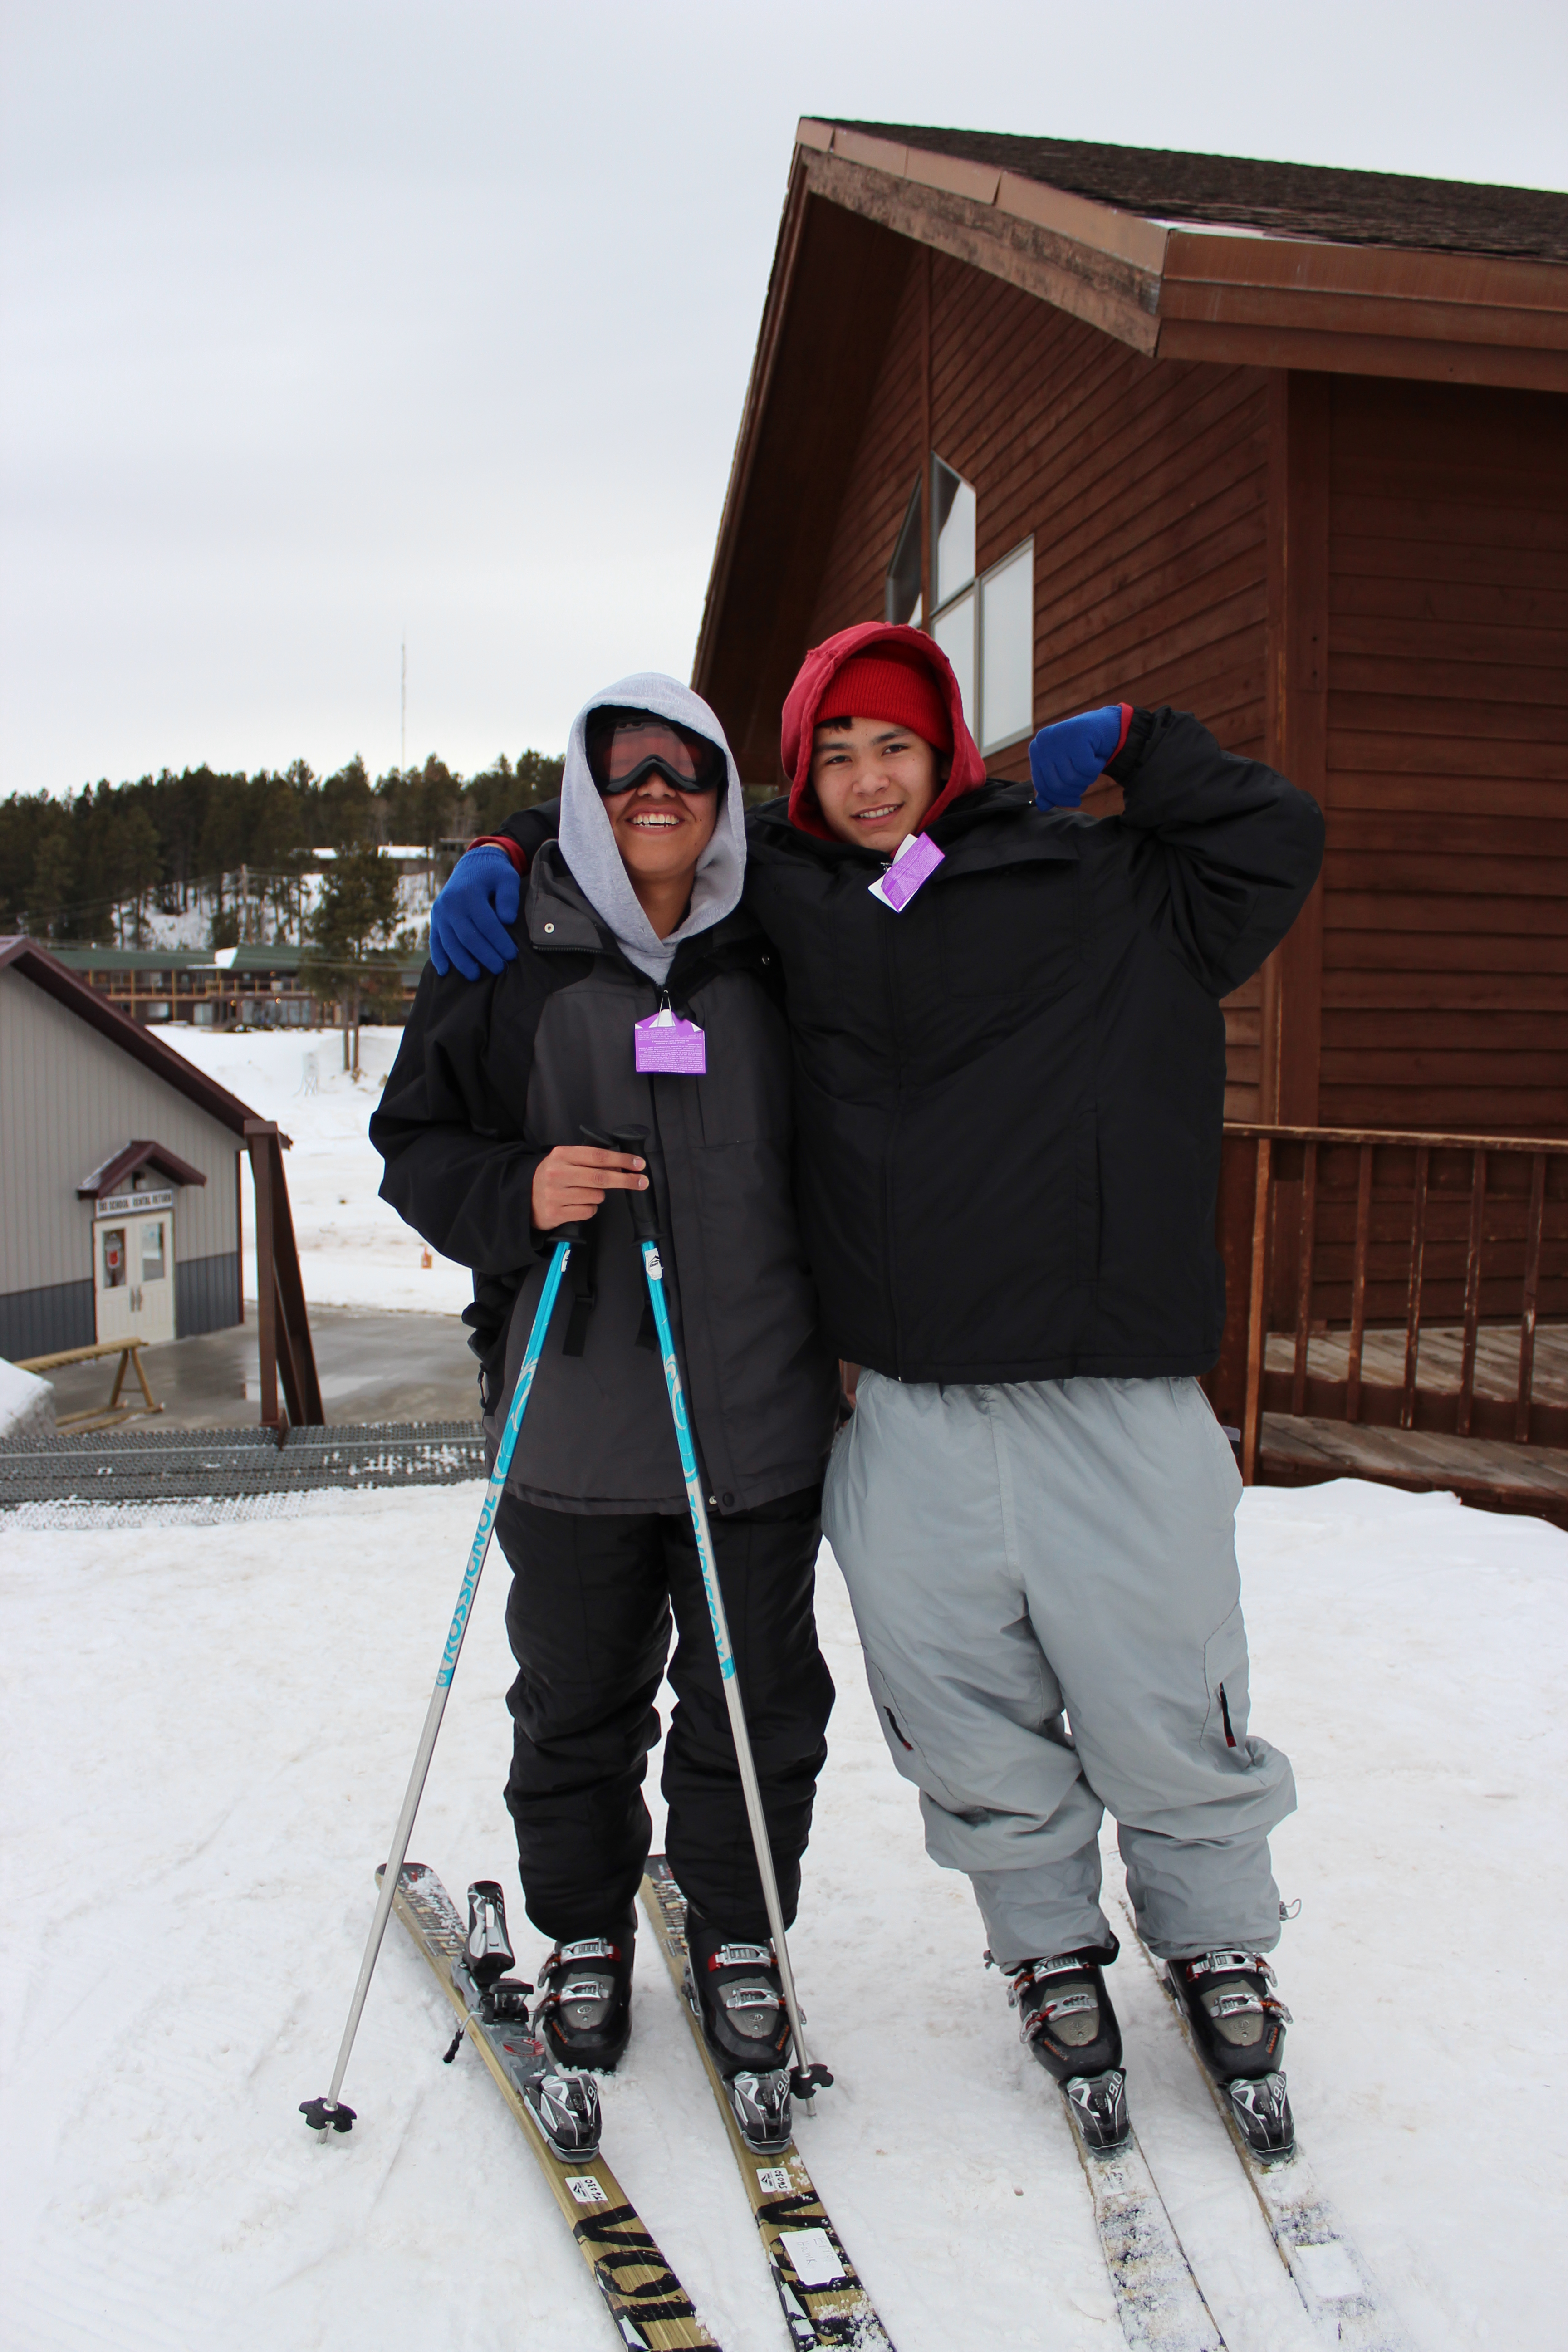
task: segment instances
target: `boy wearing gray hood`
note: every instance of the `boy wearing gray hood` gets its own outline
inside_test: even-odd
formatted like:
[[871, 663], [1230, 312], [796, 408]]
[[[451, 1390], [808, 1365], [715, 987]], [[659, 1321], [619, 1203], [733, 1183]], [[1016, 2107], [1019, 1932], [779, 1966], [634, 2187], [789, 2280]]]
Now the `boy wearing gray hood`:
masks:
[[[716, 717], [673, 678], [645, 673], [607, 687], [574, 720], [565, 758], [559, 839], [533, 859], [512, 927], [517, 957], [477, 985], [428, 966], [370, 1134], [386, 1166], [381, 1192], [434, 1247], [475, 1269], [474, 1339], [493, 1455], [558, 1228], [583, 1227], [516, 1448], [495, 1530], [513, 1573], [507, 1623], [519, 1672], [509, 1695], [515, 1742], [507, 1789], [529, 1917], [555, 1944], [541, 1972], [537, 2021], [558, 2063], [613, 2067], [629, 2038], [635, 1903], [652, 1828], [641, 1791], [673, 1619], [675, 1696], [663, 1769], [669, 1860], [690, 1905], [690, 1951], [709, 2042], [727, 2077], [781, 2067], [789, 2039], [702, 1589], [669, 1408], [629, 1220], [607, 1194], [653, 1187], [666, 1282], [786, 1924], [793, 1916], [833, 1691], [812, 1618], [821, 1488], [837, 1393], [790, 1196], [790, 1055], [773, 950], [739, 903], [746, 860], [740, 779]], [[582, 1132], [646, 1128], [640, 1157], [584, 1146]]]

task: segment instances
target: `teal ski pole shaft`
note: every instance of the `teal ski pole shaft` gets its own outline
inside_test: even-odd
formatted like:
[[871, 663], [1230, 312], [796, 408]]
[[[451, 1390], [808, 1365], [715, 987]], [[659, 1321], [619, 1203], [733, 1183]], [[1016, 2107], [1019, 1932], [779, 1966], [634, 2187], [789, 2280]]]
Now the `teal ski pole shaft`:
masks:
[[508, 1415], [500, 1442], [388, 1858], [382, 1878], [375, 1912], [357, 1979], [330, 2088], [324, 2098], [301, 2103], [300, 2110], [313, 2129], [347, 2131], [354, 2119], [354, 2110], [339, 2103], [339, 2095], [391, 1912], [422, 1794], [489, 1548], [495, 1519], [572, 1244], [562, 1239], [553, 1247]]
[[[831, 2074], [809, 2061], [789, 1955], [770, 1842], [741, 1693], [666, 1297], [655, 1203], [651, 1191], [626, 1194], [647, 1282], [669, 1400], [700, 1570], [760, 1879], [796, 2058], [791, 2086], [808, 2114], [815, 2114], [815, 2090], [831, 2084]], [[644, 1148], [646, 1129], [621, 1129], [609, 1139], [616, 1149], [635, 1152]]]

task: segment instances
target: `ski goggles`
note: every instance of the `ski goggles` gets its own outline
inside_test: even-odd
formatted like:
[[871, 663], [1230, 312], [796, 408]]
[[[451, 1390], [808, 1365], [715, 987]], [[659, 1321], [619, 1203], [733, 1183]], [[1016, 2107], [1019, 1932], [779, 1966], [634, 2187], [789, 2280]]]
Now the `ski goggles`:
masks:
[[726, 765], [722, 751], [708, 739], [674, 722], [646, 711], [604, 707], [590, 713], [585, 730], [587, 760], [593, 782], [603, 797], [625, 793], [656, 772], [683, 793], [717, 791], [726, 780]]

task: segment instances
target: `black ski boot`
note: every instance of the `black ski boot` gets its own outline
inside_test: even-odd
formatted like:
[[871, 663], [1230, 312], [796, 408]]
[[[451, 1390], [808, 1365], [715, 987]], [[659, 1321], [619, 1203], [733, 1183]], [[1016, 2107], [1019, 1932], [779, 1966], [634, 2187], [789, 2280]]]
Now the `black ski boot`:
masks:
[[1263, 1956], [1235, 1950], [1220, 1950], [1167, 1961], [1167, 1979], [1188, 2023], [1200, 2058], [1226, 2095], [1237, 2127], [1255, 2154], [1267, 2158], [1289, 2156], [1294, 2149], [1294, 2128], [1284, 2074], [1278, 2070], [1291, 2014], [1274, 1993], [1274, 1971]]
[[1074, 2121], [1088, 2148], [1100, 2153], [1123, 2146], [1130, 2134], [1120, 2028], [1100, 1970], [1115, 1958], [1120, 1947], [1113, 1937], [1110, 1944], [1026, 1961], [1006, 1971], [1009, 2002], [1019, 2011], [1021, 2037], [1034, 2057], [1063, 2089]]
[[613, 1934], [561, 1941], [548, 1956], [540, 1972], [532, 2024], [552, 2059], [560, 2067], [613, 2070], [628, 2044], [631, 2028], [631, 1991], [636, 1927], [635, 1913], [628, 1913]]
[[789, 2145], [793, 2129], [789, 2063], [791, 2031], [772, 1944], [729, 1939], [694, 1914], [688, 1914], [687, 1993], [747, 2145], [758, 2155], [776, 2155]]

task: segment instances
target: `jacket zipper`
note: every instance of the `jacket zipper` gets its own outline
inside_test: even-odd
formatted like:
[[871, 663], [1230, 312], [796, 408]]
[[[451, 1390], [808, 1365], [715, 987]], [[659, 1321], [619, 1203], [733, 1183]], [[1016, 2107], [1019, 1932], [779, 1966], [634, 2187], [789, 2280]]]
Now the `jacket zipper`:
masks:
[[894, 1045], [895, 1108], [885, 1167], [884, 1198], [888, 1238], [886, 1273], [889, 1323], [896, 1370], [894, 1377], [901, 1381], [904, 1374], [896, 1274], [897, 1240], [895, 1173], [903, 1118], [904, 1060], [901, 1011], [894, 964], [895, 932], [890, 924], [883, 930], [884, 972]]

